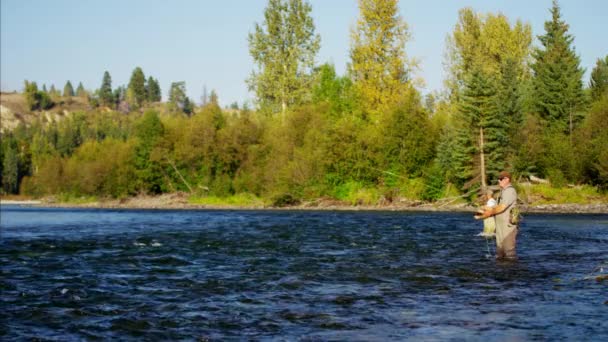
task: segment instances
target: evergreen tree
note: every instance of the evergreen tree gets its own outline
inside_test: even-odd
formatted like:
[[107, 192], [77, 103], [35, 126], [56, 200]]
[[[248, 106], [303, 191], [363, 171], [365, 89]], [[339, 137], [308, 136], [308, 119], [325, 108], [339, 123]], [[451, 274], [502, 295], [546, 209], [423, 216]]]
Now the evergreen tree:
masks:
[[63, 91], [63, 96], [66, 97], [71, 97], [75, 96], [73, 87], [70, 81], [68, 80], [65, 85]]
[[519, 67], [514, 59], [507, 59], [501, 67], [501, 77], [498, 83], [496, 96], [498, 115], [505, 124], [507, 129], [508, 135], [505, 145], [501, 147], [505, 155], [512, 156], [515, 152], [515, 147], [513, 143], [523, 123], [523, 112], [521, 102], [521, 84], [517, 76]]
[[181, 81], [182, 82], [173, 82], [171, 85], [168, 98], [169, 104], [172, 110], [176, 111], [179, 110], [183, 110], [185, 101], [187, 97], [186, 92], [185, 82]]
[[185, 97], [184, 101], [183, 102], [183, 107], [182, 111], [189, 116], [194, 112], [194, 108], [192, 102], [188, 97]]
[[86, 91], [83, 86], [82, 83], [83, 82], [79, 82], [78, 86], [76, 90], [76, 94], [78, 97], [85, 98], [87, 95]]
[[488, 185], [486, 176], [495, 177], [499, 171], [505, 168], [505, 157], [508, 140], [508, 119], [501, 117], [497, 104], [497, 88], [490, 78], [479, 69], [474, 69], [465, 81], [463, 93], [459, 108], [455, 148], [455, 160], [457, 168], [456, 178], [466, 188], [475, 183], [480, 183], [482, 188]]
[[111, 77], [108, 71], [105, 71], [103, 77], [101, 86], [99, 90], [99, 98], [102, 104], [106, 106], [113, 106], [115, 102], [115, 99], [113, 95], [112, 88], [112, 82]]
[[146, 81], [144, 73], [140, 67], [136, 67], [133, 72], [128, 86], [128, 100], [131, 104], [136, 106], [141, 107], [146, 99]]
[[115, 89], [114, 90], [113, 95], [113, 99], [114, 103], [119, 104], [126, 100], [126, 90], [124, 86], [120, 86]]
[[[59, 91], [55, 88], [54, 84], [52, 84], [48, 93], [48, 95], [54, 98], [56, 98], [60, 96], [60, 95]], [[46, 93], [48, 92], [44, 91], [42, 92]]]
[[135, 149], [135, 158], [134, 163], [138, 180], [138, 188], [145, 192], [156, 194], [161, 193], [164, 187], [163, 178], [163, 171], [159, 163], [154, 161], [152, 155], [155, 148], [159, 143], [163, 135], [165, 130], [163, 125], [159, 118], [158, 113], [154, 111], [146, 111], [143, 116], [136, 125], [135, 135], [139, 139]]
[[589, 86], [591, 90], [591, 97], [593, 101], [599, 100], [602, 96], [607, 95], [608, 87], [608, 54], [603, 61], [602, 59], [597, 59], [596, 65], [592, 71]]
[[[373, 115], [390, 110], [399, 100], [410, 77], [404, 47], [409, 38], [409, 34], [407, 25], [398, 13], [397, 0], [359, 0], [360, 17], [352, 34], [350, 71], [356, 92], [360, 98], [364, 110]], [[377, 116], [374, 120], [378, 120]]]
[[581, 109], [584, 98], [582, 84], [583, 70], [580, 66], [580, 59], [576, 54], [572, 46], [573, 38], [568, 32], [569, 27], [561, 18], [560, 9], [556, 0], [554, 0], [551, 12], [553, 20], [545, 22], [545, 34], [538, 37], [543, 47], [534, 51], [535, 62], [532, 66], [534, 73], [534, 90], [537, 110], [543, 119], [547, 121], [550, 126], [560, 131], [572, 133], [573, 124], [581, 118], [576, 116], [577, 110]]
[[157, 80], [150, 76], [148, 79], [147, 86], [147, 101], [150, 102], [160, 102], [161, 100], [161, 90], [159, 85], [158, 80]]
[[207, 103], [215, 106], [219, 106], [219, 98], [215, 90], [213, 89], [212, 89], [209, 96], [209, 103]]
[[247, 82], [250, 89], [254, 91], [260, 104], [274, 112], [280, 112], [284, 114], [288, 106], [302, 103], [306, 100], [310, 90], [312, 70], [314, 66], [314, 59], [320, 47], [320, 36], [315, 33], [315, 28], [311, 14], [312, 6], [305, 0], [269, 0], [265, 12], [265, 22], [261, 25], [256, 23], [254, 33], [250, 33], [248, 37], [250, 53], [259, 71], [253, 71]]
[[10, 135], [4, 138], [8, 141], [2, 144], [3, 150], [3, 157], [1, 161], [2, 165], [2, 188], [6, 194], [17, 194], [19, 189], [19, 156], [17, 148], [17, 141]]

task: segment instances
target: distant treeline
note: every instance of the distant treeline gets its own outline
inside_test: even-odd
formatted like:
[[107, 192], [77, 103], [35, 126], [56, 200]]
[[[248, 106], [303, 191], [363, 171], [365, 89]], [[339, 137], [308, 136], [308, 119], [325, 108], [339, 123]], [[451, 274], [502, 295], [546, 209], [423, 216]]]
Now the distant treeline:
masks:
[[[598, 59], [587, 87], [583, 85], [583, 70], [556, 1], [538, 47], [533, 47], [530, 25], [518, 21], [512, 25], [503, 14], [479, 14], [468, 8], [462, 9], [449, 41], [447, 60], [450, 72], [444, 93], [421, 96], [413, 76], [414, 63], [406, 57], [405, 46], [410, 36], [406, 24], [398, 14], [396, 0], [359, 0], [360, 16], [352, 35], [349, 68], [345, 76], [337, 75], [332, 64], [314, 64], [321, 42], [310, 16], [311, 6], [303, 0], [269, 0], [263, 24], [257, 24], [249, 37], [250, 52], [256, 66], [247, 82], [256, 95], [255, 108], [221, 109], [214, 91], [197, 106], [185, 94], [185, 82], [172, 83], [167, 102], [161, 103], [161, 89], [153, 77], [146, 79], [141, 68], [135, 68], [128, 86], [112, 89], [110, 74], [105, 72], [100, 89], [90, 94], [79, 91], [92, 109], [74, 113], [59, 122], [39, 122], [4, 133], [0, 150], [2, 192], [39, 196], [57, 194], [123, 197], [142, 193], [157, 194], [182, 190], [200, 195], [228, 196], [243, 193], [288, 201], [325, 197], [369, 203], [401, 197], [429, 200], [464, 194], [493, 182], [500, 170], [508, 169], [518, 176], [534, 175], [550, 179], [553, 185], [590, 184], [608, 190], [608, 56]], [[51, 108], [58, 95], [39, 90], [34, 82], [26, 82], [24, 94], [32, 111]], [[63, 97], [79, 95], [66, 85]]]

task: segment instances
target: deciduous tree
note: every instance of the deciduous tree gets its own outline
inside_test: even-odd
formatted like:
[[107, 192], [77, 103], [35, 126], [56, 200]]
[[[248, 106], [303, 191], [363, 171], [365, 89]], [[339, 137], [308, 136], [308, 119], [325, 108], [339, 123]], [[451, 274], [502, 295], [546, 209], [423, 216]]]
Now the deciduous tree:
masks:
[[257, 67], [247, 81], [249, 88], [255, 92], [260, 105], [274, 112], [280, 112], [284, 114], [288, 106], [303, 103], [310, 93], [310, 89], [315, 57], [320, 47], [320, 36], [315, 33], [315, 27], [310, 13], [312, 9], [311, 5], [305, 0], [269, 0], [264, 15], [264, 23], [255, 25], [254, 32], [248, 35], [250, 53]]
[[374, 121], [378, 121], [378, 114], [389, 110], [398, 103], [407, 83], [410, 79], [410, 70], [412, 63], [406, 59], [405, 45], [409, 38], [409, 33], [407, 25], [398, 12], [398, 0], [359, 0], [359, 8], [360, 14], [355, 28], [351, 34], [351, 48], [350, 52], [351, 62], [349, 69], [354, 85], [355, 90], [361, 101], [364, 110], [374, 117]]

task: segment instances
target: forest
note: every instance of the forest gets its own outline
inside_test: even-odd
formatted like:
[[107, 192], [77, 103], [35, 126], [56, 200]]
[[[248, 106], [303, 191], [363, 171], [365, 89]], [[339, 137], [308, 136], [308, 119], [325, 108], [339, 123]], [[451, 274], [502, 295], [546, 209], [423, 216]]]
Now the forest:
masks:
[[[348, 71], [339, 76], [331, 63], [317, 63], [316, 56], [323, 41], [316, 31], [310, 5], [306, 0], [268, 0], [263, 20], [247, 36], [254, 68], [246, 82], [255, 97], [255, 105], [221, 107], [215, 91], [203, 94], [200, 104], [187, 97], [185, 82], [173, 82], [164, 101], [158, 81], [136, 66], [127, 85], [113, 88], [111, 75], [106, 70], [98, 89], [89, 91], [80, 82], [75, 90], [68, 80], [62, 92], [25, 80], [23, 94], [28, 110], [40, 113], [38, 121], [2, 133], [0, 151], [1, 193], [20, 194], [35, 197], [58, 195], [73, 197], [122, 198], [184, 191], [195, 197], [263, 199], [280, 206], [329, 197], [355, 204], [387, 203], [402, 198], [431, 202], [454, 197], [473, 199], [479, 189], [494, 184], [500, 170], [509, 170], [518, 182], [532, 176], [549, 181], [552, 187], [587, 186], [602, 194], [608, 190], [608, 56], [599, 56], [588, 80], [583, 80], [584, 74], [568, 24], [563, 20], [559, 4], [554, 0], [536, 47], [531, 26], [520, 20], [512, 21], [501, 13], [477, 13], [473, 8], [461, 8], [447, 43], [446, 60], [449, 73], [444, 90], [423, 96], [414, 76], [415, 63], [405, 51], [411, 35], [407, 24], [398, 13], [398, 0], [359, 0], [359, 15], [352, 29]], [[86, 110], [73, 111], [62, 120], [50, 120], [42, 113], [77, 100], [86, 104]]]

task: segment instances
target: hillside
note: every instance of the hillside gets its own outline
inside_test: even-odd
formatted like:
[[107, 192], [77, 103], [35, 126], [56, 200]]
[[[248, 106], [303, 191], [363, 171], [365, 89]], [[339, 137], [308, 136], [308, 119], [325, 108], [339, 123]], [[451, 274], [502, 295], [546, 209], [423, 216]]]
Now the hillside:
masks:
[[72, 112], [89, 110], [89, 106], [87, 100], [82, 98], [74, 97], [69, 98], [61, 97], [54, 99], [55, 105], [50, 109], [42, 111], [30, 111], [22, 93], [10, 93], [2, 92], [0, 95], [0, 133], [8, 132], [14, 129], [21, 123], [30, 124], [38, 119], [42, 119], [45, 122], [60, 121]]

